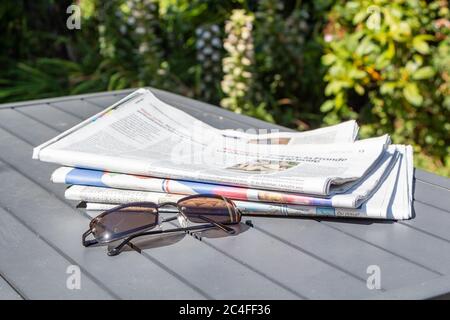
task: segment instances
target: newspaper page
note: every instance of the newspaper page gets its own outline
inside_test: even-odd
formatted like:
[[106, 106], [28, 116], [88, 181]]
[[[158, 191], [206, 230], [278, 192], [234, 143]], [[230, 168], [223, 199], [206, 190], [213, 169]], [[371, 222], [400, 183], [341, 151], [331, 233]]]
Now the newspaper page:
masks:
[[53, 183], [63, 183], [71, 185], [82, 185], [144, 191], [191, 195], [198, 194], [221, 195], [234, 200], [240, 200], [294, 204], [329, 207], [356, 208], [364, 202], [388, 174], [395, 163], [398, 155], [395, 146], [391, 145], [376, 165], [362, 181], [344, 193], [326, 197], [322, 197], [300, 194], [230, 186], [190, 181], [166, 179], [93, 170], [68, 167], [61, 167], [55, 170], [50, 178]]
[[[344, 217], [351, 218], [366, 218], [396, 220], [410, 219], [412, 215], [412, 180], [413, 172], [411, 147], [397, 145], [396, 149], [399, 155], [396, 159], [395, 164], [388, 175], [367, 202], [359, 208], [334, 208], [328, 207], [270, 203], [243, 201], [233, 201], [239, 209], [245, 215], [286, 216]], [[129, 202], [149, 201], [160, 203], [179, 200], [184, 195], [179, 195], [151, 192], [125, 190], [97, 187], [75, 185], [70, 187], [66, 190], [65, 197], [70, 200], [84, 201], [88, 213], [96, 215], [102, 211], [110, 209], [117, 205]]]
[[[258, 214], [270, 216], [284, 215], [287, 216], [313, 216], [353, 218], [364, 218], [390, 220], [404, 220], [412, 218], [412, 184], [413, 178], [412, 149], [408, 146], [397, 146], [399, 150], [399, 155], [396, 159], [395, 165], [387, 176], [369, 199], [358, 208], [340, 208], [284, 204], [250, 203], [239, 202], [239, 207], [243, 214]], [[97, 210], [105, 207], [105, 204], [91, 204], [87, 203], [87, 208]], [[107, 207], [111, 207], [110, 203]]]
[[[237, 186], [320, 195], [328, 195], [335, 186], [358, 180], [368, 172], [382, 155], [390, 141], [387, 135], [381, 137], [352, 142], [325, 144], [290, 144], [289, 135], [275, 140], [272, 133], [269, 139], [260, 139], [256, 134], [251, 140], [247, 133], [244, 138], [230, 136], [157, 99], [149, 90], [141, 89], [124, 100], [38, 147], [34, 149], [33, 157], [40, 160], [75, 167], [184, 180], [191, 180]], [[349, 123], [348, 128], [349, 140], [354, 139], [355, 127]]]
[[350, 120], [337, 125], [303, 132], [282, 132], [264, 133], [259, 130], [250, 130], [250, 132], [244, 132], [240, 130], [222, 130], [222, 136], [243, 139], [251, 143], [263, 143], [270, 144], [271, 142], [276, 143], [284, 142], [289, 145], [298, 144], [326, 144], [350, 142], [355, 142], [359, 129], [359, 128], [355, 120]]

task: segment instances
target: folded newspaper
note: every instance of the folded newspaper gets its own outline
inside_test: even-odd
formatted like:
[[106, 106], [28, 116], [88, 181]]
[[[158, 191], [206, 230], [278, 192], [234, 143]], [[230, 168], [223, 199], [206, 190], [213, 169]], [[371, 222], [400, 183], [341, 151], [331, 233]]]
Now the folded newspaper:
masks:
[[346, 142], [323, 144], [311, 143], [315, 140], [310, 138], [308, 144], [300, 144], [302, 134], [285, 133], [264, 135], [250, 134], [233, 134], [229, 131], [218, 130], [159, 100], [148, 90], [140, 89], [99, 114], [92, 117], [34, 149], [33, 157], [42, 161], [52, 162], [70, 166], [164, 178], [199, 181], [227, 185], [322, 195], [328, 195], [333, 192], [333, 188], [363, 178], [385, 151], [390, 139], [386, 136], [353, 142], [356, 123], [344, 124], [337, 134], [343, 135]]
[[[340, 217], [368, 218], [398, 220], [407, 219], [411, 217], [413, 167], [412, 162], [412, 149], [408, 146], [396, 146], [399, 156], [390, 173], [374, 191], [372, 196], [359, 208], [328, 207], [317, 205], [298, 205], [286, 203], [270, 203], [251, 201], [234, 201], [243, 214], [285, 216], [317, 216]], [[181, 199], [184, 195], [170, 193], [130, 190], [78, 185], [74, 185], [68, 188], [64, 194], [67, 199], [85, 202], [87, 211], [108, 210], [116, 205], [131, 202], [149, 201], [157, 203], [172, 202]]]
[[224, 196], [234, 200], [241, 200], [308, 205], [328, 207], [357, 208], [370, 196], [381, 180], [387, 176], [397, 160], [398, 152], [395, 146], [390, 146], [387, 151], [376, 165], [361, 183], [356, 184], [345, 193], [341, 194], [334, 194], [328, 197], [321, 197], [310, 195], [230, 186], [192, 181], [166, 179], [93, 170], [68, 167], [62, 167], [55, 170], [50, 178], [53, 183], [63, 183], [71, 185], [81, 185], [113, 188], [189, 195], [198, 194], [212, 194]]
[[217, 194], [233, 199], [244, 214], [303, 215], [316, 215], [379, 218], [386, 219], [406, 219], [411, 217], [412, 155], [410, 146], [390, 145], [389, 135], [363, 140], [356, 140], [358, 127], [355, 121], [349, 121], [333, 126], [305, 132], [280, 132], [229, 130], [219, 130], [159, 100], [149, 90], [139, 89], [110, 107], [34, 149], [33, 158], [63, 165], [52, 174], [51, 181], [73, 185], [66, 192], [67, 199], [86, 201], [89, 210], [101, 210], [111, 205], [134, 201], [162, 201], [166, 199], [178, 199], [184, 195], [197, 194]]

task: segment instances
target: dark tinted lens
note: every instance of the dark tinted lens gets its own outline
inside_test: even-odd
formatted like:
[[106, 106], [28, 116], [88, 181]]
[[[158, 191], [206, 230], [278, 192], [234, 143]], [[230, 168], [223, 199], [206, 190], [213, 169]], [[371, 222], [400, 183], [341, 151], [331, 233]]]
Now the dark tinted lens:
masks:
[[150, 229], [156, 225], [158, 217], [156, 205], [150, 204], [148, 205], [132, 205], [124, 207], [120, 207], [116, 210], [113, 209], [97, 217], [91, 222], [90, 227], [95, 238], [99, 241], [110, 241], [141, 231]]
[[203, 223], [208, 222], [203, 218], [206, 218], [218, 223], [228, 224], [229, 223], [236, 223], [240, 221], [240, 215], [232, 203], [222, 198], [206, 197], [196, 197], [189, 199], [180, 201], [178, 204], [181, 212], [191, 221], [197, 223]]

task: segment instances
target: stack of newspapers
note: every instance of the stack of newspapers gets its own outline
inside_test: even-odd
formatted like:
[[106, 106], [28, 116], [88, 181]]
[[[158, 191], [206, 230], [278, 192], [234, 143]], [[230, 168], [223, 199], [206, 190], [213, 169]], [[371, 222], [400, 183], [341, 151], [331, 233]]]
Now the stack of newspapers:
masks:
[[158, 99], [149, 89], [139, 89], [115, 104], [34, 149], [33, 158], [62, 165], [50, 176], [53, 182], [68, 185], [64, 195], [67, 199], [80, 201], [89, 212], [97, 212], [124, 203], [147, 201], [158, 203], [173, 202], [188, 195], [199, 194], [219, 195], [232, 199], [243, 214], [279, 216], [318, 216], [372, 218], [396, 220], [411, 218], [413, 167], [412, 150], [410, 146], [391, 144], [388, 135], [357, 141], [358, 126], [355, 121], [348, 121], [337, 125], [304, 132], [281, 132], [267, 129], [223, 130], [215, 128]]

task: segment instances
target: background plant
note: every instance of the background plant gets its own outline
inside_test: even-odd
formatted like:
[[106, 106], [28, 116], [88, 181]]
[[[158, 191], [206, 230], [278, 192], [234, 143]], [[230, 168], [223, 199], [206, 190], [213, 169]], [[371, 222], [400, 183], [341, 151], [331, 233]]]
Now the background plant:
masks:
[[195, 45], [197, 51], [196, 56], [199, 67], [199, 72], [198, 76], [201, 80], [199, 83], [199, 95], [205, 100], [217, 103], [220, 90], [219, 84], [223, 75], [221, 65], [221, 63], [223, 52], [222, 31], [219, 25], [215, 24], [211, 24], [198, 27], [195, 31], [196, 37], [196, 41]]
[[[34, 0], [3, 1], [0, 5], [0, 27], [2, 31], [0, 45], [0, 102], [14, 101], [142, 86], [153, 86], [226, 107], [232, 110], [301, 130], [314, 128], [348, 119], [357, 119], [362, 126], [361, 135], [366, 137], [390, 132], [395, 143], [414, 144], [416, 166], [450, 176], [449, 143], [450, 115], [449, 74], [449, 13], [447, 0], [393, 0], [318, 0], [314, 1], [224, 0]], [[68, 30], [65, 23], [67, 18], [66, 9], [73, 1], [82, 7], [82, 30]]]
[[335, 123], [349, 118], [358, 119], [362, 126], [361, 134], [366, 137], [390, 131], [394, 142], [413, 144], [416, 152], [416, 163], [448, 175], [449, 164], [450, 112], [448, 78], [448, 5], [446, 1], [392, 0], [362, 1], [340, 1], [333, 6], [328, 14], [329, 22], [325, 29], [326, 53], [322, 58], [322, 63], [328, 67], [325, 77], [326, 84], [325, 93], [329, 98], [322, 104], [321, 109], [326, 115], [324, 119], [325, 123]]

